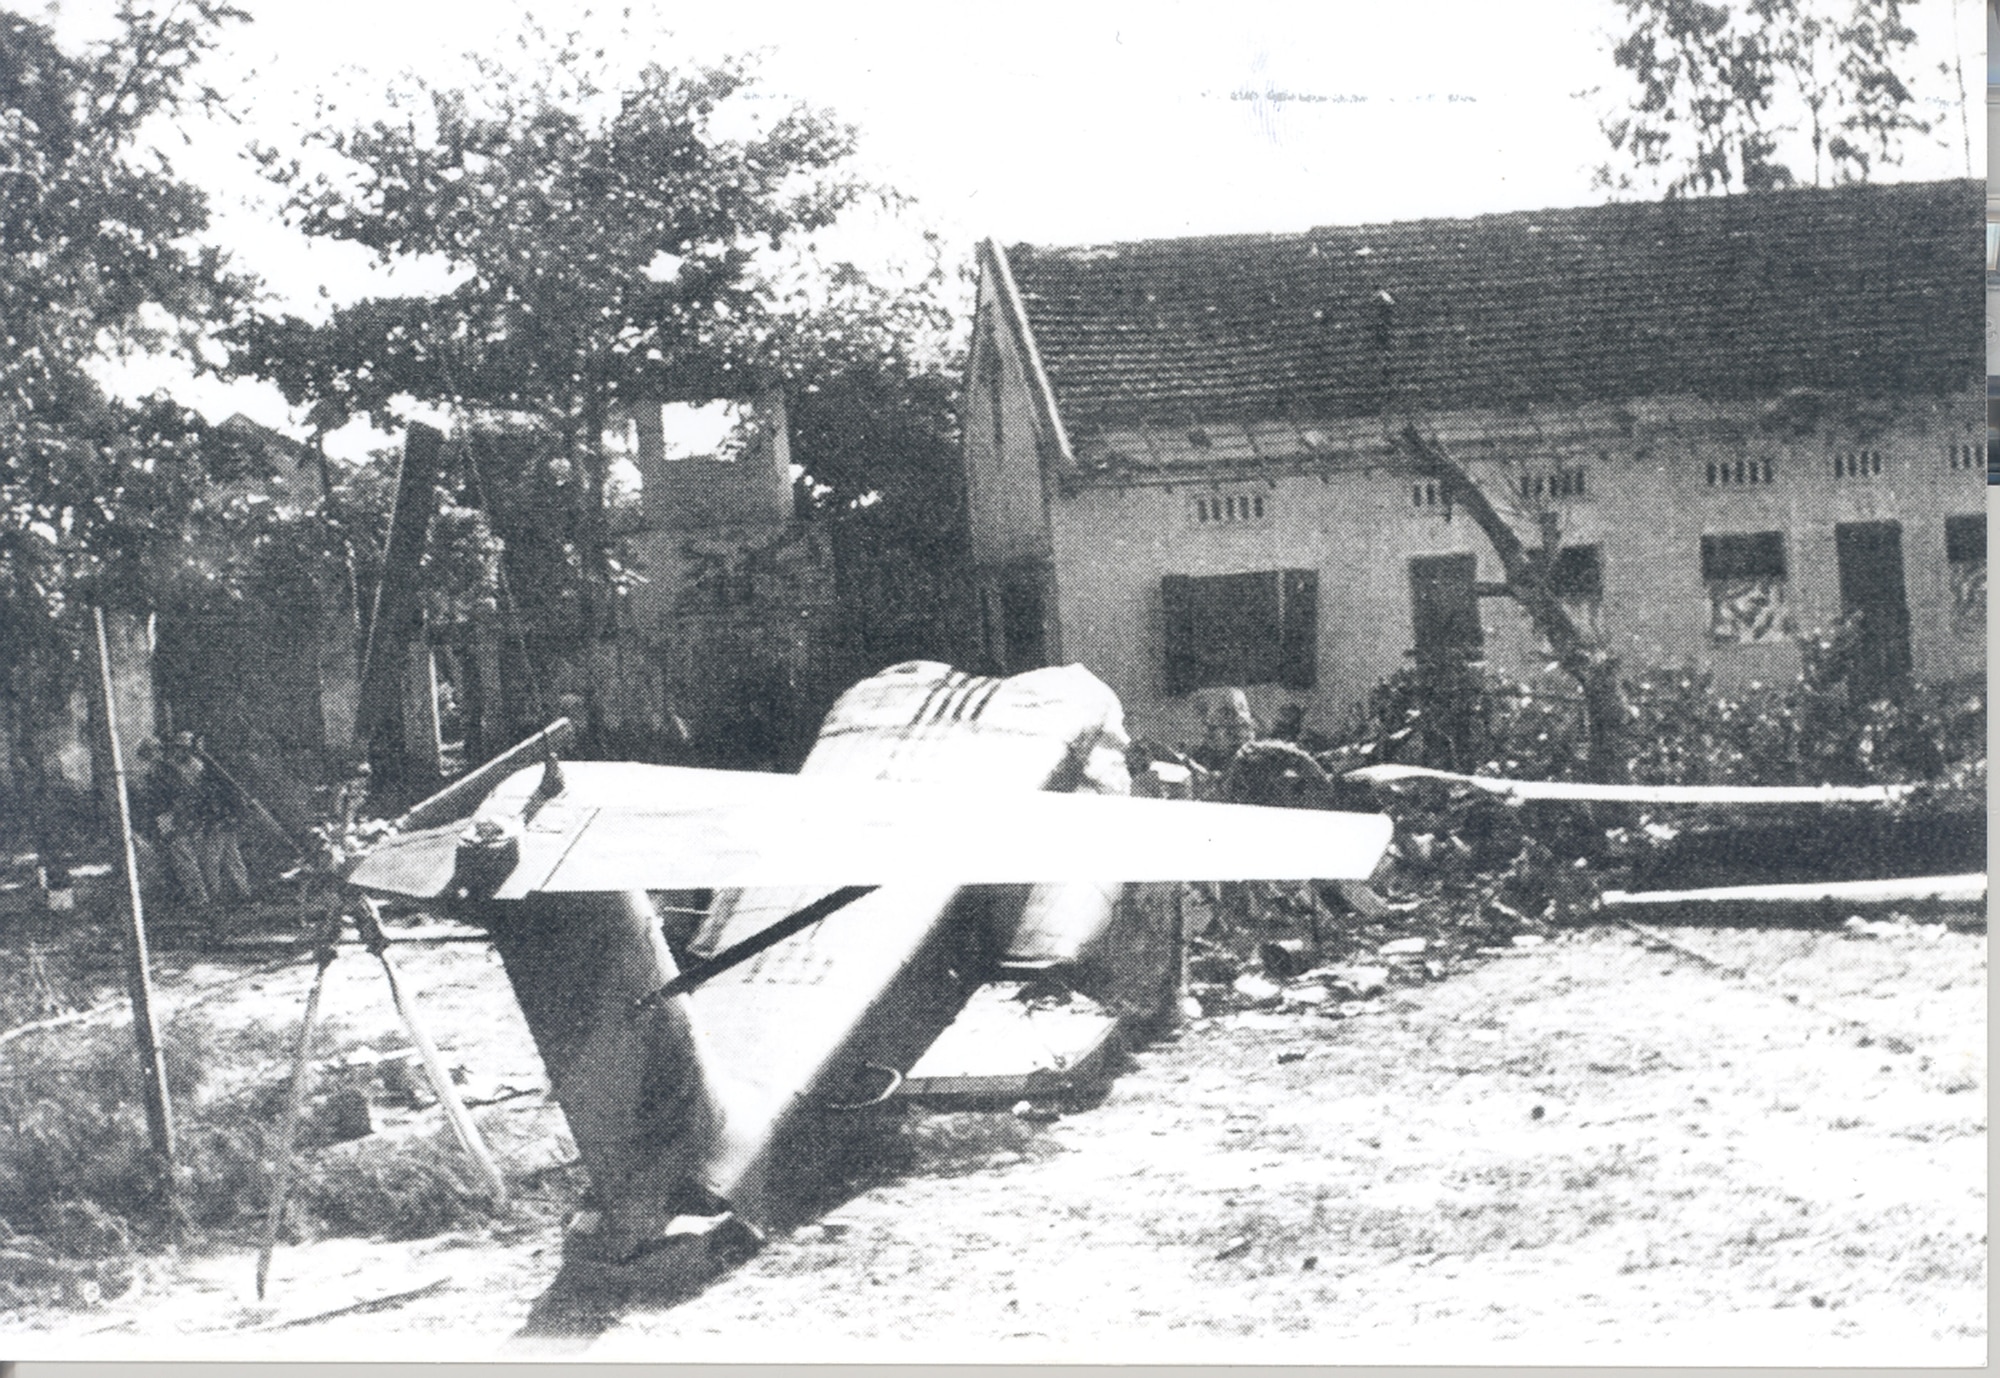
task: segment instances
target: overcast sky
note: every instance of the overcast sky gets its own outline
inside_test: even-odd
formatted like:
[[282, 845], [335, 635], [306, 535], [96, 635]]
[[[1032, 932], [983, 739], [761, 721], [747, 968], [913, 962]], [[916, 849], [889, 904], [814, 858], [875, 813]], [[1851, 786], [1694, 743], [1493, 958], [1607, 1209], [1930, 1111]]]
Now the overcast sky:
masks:
[[[418, 284], [379, 280], [357, 252], [308, 252], [276, 222], [273, 205], [236, 153], [251, 135], [284, 146], [324, 92], [347, 118], [375, 113], [384, 83], [409, 68], [446, 82], [464, 75], [456, 57], [468, 50], [519, 56], [520, 15], [613, 40], [615, 59], [680, 63], [761, 49], [764, 88], [830, 108], [859, 127], [866, 170], [916, 199], [916, 214], [962, 257], [979, 237], [1058, 243], [1258, 231], [1596, 202], [1591, 173], [1606, 155], [1598, 121], [1624, 78], [1609, 61], [1612, 0], [1431, 0], [1405, 6], [1347, 0], [1312, 3], [1053, 3], [965, 4], [633, 3], [624, 41], [616, 3], [600, 15], [571, 0], [345, 0], [237, 0], [256, 20], [233, 30], [205, 75], [230, 93], [245, 126], [188, 130], [193, 146], [175, 150], [182, 172], [212, 189], [218, 239], [297, 308]], [[1986, 33], [1979, 0], [1924, 0], [1907, 11], [1921, 38], [1913, 66], [1933, 135], [1911, 141], [1900, 177], [1970, 176], [1984, 167], [1983, 121], [1962, 111], [1960, 74], [1977, 96]], [[106, 30], [112, 0], [69, 0], [48, 10], [72, 41]], [[286, 419], [273, 397], [199, 395], [208, 410], [234, 402], [273, 425]]]

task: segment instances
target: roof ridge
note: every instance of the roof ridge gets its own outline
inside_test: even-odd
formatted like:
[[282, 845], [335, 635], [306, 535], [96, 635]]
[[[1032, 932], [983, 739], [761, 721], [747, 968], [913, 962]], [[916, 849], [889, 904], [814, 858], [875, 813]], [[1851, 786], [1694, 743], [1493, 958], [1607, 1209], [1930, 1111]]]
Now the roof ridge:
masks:
[[1198, 236], [1068, 248], [1017, 247], [1002, 252], [1061, 417], [1072, 433], [1169, 414], [1238, 419], [1289, 409], [1329, 416], [1370, 415], [1388, 405], [1463, 408], [1541, 401], [1606, 401], [1680, 392], [1722, 400], [1810, 386], [1868, 395], [1956, 393], [1975, 387], [1984, 355], [1983, 308], [1972, 267], [1985, 184], [1973, 178], [1836, 187], [1658, 202], [1621, 202], [1254, 235]]
[[1640, 213], [1668, 213], [1762, 206], [1783, 199], [1862, 197], [1908, 193], [1915, 189], [1986, 188], [1985, 178], [1952, 178], [1887, 182], [1849, 183], [1826, 187], [1806, 186], [1711, 196], [1621, 201], [1484, 212], [1466, 216], [1422, 216], [1404, 219], [1323, 224], [1297, 230], [1263, 231], [1229, 231], [1201, 235], [1167, 236], [1066, 244], [1017, 241], [1001, 246], [997, 239], [990, 241], [1010, 254], [1109, 255], [1116, 252], [1172, 246], [1218, 246], [1310, 241], [1314, 236], [1381, 230], [1400, 230], [1433, 225], [1486, 225], [1509, 220], [1532, 220], [1538, 217], [1591, 215], [1625, 210]]

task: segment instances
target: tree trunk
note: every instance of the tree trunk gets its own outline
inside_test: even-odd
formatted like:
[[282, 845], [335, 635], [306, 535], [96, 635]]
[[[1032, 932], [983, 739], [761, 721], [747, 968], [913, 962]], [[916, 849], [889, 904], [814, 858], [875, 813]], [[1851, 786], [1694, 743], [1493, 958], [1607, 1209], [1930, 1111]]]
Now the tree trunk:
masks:
[[1450, 502], [1464, 508], [1479, 525], [1501, 562], [1509, 595], [1522, 606], [1566, 673], [1578, 683], [1583, 699], [1588, 740], [1586, 771], [1595, 782], [1612, 783], [1623, 777], [1623, 763], [1618, 749], [1627, 715], [1617, 662], [1583, 634], [1548, 584], [1558, 542], [1553, 531], [1544, 531], [1542, 549], [1530, 552], [1462, 466], [1438, 443], [1409, 423], [1399, 437], [1422, 473], [1441, 482]]
[[584, 637], [581, 666], [586, 690], [586, 721], [577, 725], [593, 753], [603, 747], [605, 715], [597, 649], [616, 613], [616, 600], [609, 583], [608, 562], [610, 543], [606, 505], [607, 463], [603, 441], [608, 416], [600, 389], [593, 387], [583, 407], [584, 432], [577, 450], [577, 472], [580, 502], [581, 581]]

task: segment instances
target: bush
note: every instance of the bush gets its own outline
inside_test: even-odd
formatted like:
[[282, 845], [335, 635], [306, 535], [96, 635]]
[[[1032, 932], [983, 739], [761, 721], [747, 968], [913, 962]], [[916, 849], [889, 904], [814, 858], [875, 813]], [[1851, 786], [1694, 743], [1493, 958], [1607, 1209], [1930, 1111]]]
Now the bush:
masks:
[[[1938, 790], [1976, 791], [1967, 807], [1983, 807], [1986, 735], [1984, 686], [1903, 684], [1879, 698], [1859, 698], [1848, 688], [1843, 634], [1807, 641], [1803, 669], [1792, 682], [1719, 691], [1710, 672], [1691, 666], [1642, 672], [1622, 683], [1628, 712], [1622, 755], [1627, 780], [1655, 784], [1817, 784], [1924, 783]], [[1403, 669], [1375, 688], [1358, 728], [1320, 758], [1332, 770], [1376, 762], [1396, 762], [1469, 773], [1552, 780], [1580, 779], [1586, 758], [1582, 704], [1572, 685], [1552, 690], [1500, 674], [1487, 666], [1419, 666]]]
[[[264, 1027], [225, 1033], [194, 1012], [183, 1011], [164, 1025], [161, 1038], [177, 1129], [175, 1217], [169, 1220], [147, 1126], [139, 1067], [128, 1025], [55, 1028], [10, 1044], [0, 1065], [0, 1306], [86, 1304], [124, 1289], [138, 1254], [180, 1243], [246, 1243], [258, 1237], [269, 1202], [294, 1029]], [[447, 1128], [419, 1138], [372, 1138], [314, 1153], [301, 1136], [286, 1221], [288, 1239], [351, 1234], [407, 1240], [489, 1217], [492, 1210]], [[225, 1081], [219, 1069], [251, 1069], [251, 1078]]]

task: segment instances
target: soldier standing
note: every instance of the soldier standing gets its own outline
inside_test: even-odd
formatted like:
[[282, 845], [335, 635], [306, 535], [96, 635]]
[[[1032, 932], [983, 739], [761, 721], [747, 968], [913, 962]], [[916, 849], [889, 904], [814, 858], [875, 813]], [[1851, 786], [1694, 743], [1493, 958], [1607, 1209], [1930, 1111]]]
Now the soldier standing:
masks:
[[[195, 751], [192, 733], [177, 733], [168, 751], [153, 761], [146, 780], [144, 814], [150, 821], [160, 849], [165, 853], [183, 904], [206, 911], [212, 901], [200, 850], [202, 823], [198, 799], [205, 788], [204, 769]], [[143, 746], [142, 756], [151, 754]]]

